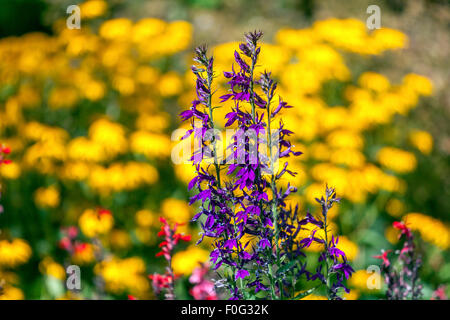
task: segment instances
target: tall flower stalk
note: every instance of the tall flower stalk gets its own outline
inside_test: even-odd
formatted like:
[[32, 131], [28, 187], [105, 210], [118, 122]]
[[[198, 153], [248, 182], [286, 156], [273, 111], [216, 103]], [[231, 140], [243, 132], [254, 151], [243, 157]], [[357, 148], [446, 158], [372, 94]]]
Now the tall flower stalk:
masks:
[[[258, 43], [263, 32], [255, 31], [245, 35], [245, 41], [239, 45], [240, 52], [234, 51], [235, 65], [228, 71], [224, 72], [224, 77], [228, 80], [229, 92], [220, 97], [221, 103], [233, 104], [226, 116], [225, 127], [234, 129], [231, 140], [226, 147], [226, 156], [220, 157], [218, 151], [223, 140], [215, 127], [214, 110], [218, 107], [212, 105], [214, 70], [214, 59], [207, 56], [207, 48], [203, 46], [196, 48], [194, 61], [198, 64], [191, 68], [196, 78], [196, 98], [189, 109], [179, 114], [184, 121], [190, 121], [191, 127], [183, 138], [194, 136], [195, 148], [191, 158], [197, 174], [188, 185], [188, 189], [196, 189], [197, 193], [190, 199], [190, 204], [201, 202], [199, 213], [194, 216], [193, 221], [199, 220], [203, 231], [199, 243], [206, 237], [213, 238], [213, 249], [210, 255], [213, 266], [223, 277], [218, 284], [228, 289], [230, 299], [247, 299], [256, 297], [279, 299], [295, 297], [297, 280], [302, 276], [313, 277], [306, 270], [299, 236], [304, 220], [298, 215], [298, 207], [287, 207], [285, 200], [296, 188], [288, 184], [286, 188], [280, 187], [280, 180], [286, 174], [295, 176], [296, 172], [291, 171], [287, 162], [279, 166], [280, 159], [301, 155], [288, 140], [293, 131], [286, 129], [279, 115], [283, 110], [292, 108], [279, 97], [275, 103], [277, 83], [267, 71], [256, 77], [255, 73], [261, 48]], [[341, 274], [341, 269], [350, 272], [345, 261], [338, 266], [334, 241], [326, 241], [327, 261], [336, 258], [334, 262], [330, 262], [329, 274]], [[328, 289], [335, 292], [338, 284]], [[336, 202], [333, 197], [330, 202]]]
[[382, 265], [382, 272], [384, 275], [384, 279], [387, 286], [386, 297], [389, 300], [404, 300], [409, 299], [416, 300], [421, 298], [422, 294], [422, 285], [420, 284], [419, 273], [422, 263], [421, 257], [417, 252], [412, 231], [402, 222], [394, 222], [392, 226], [400, 231], [399, 239], [403, 239], [403, 248], [394, 252], [396, 258], [395, 260], [389, 257], [391, 250], [383, 251], [381, 255], [374, 257], [383, 260]]
[[[328, 298], [332, 300], [340, 299], [338, 292], [341, 288], [348, 293], [349, 289], [344, 285], [344, 281], [350, 277], [354, 270], [348, 263], [345, 253], [337, 247], [340, 238], [332, 236], [330, 240], [328, 221], [328, 213], [335, 203], [339, 203], [340, 199], [336, 195], [335, 189], [327, 186], [325, 192], [325, 197], [315, 199], [321, 206], [321, 216], [319, 219], [314, 217], [308, 213], [305, 219], [301, 221], [302, 226], [309, 224], [315, 226], [311, 231], [310, 236], [300, 241], [303, 248], [308, 247], [315, 242], [320, 245], [323, 245], [324, 249], [319, 256], [318, 261], [318, 266], [315, 274], [308, 274], [308, 278], [311, 280], [319, 279], [325, 285]], [[319, 231], [324, 236], [316, 236]]]
[[150, 275], [149, 277], [152, 281], [154, 291], [157, 295], [163, 290], [165, 290], [165, 300], [175, 300], [175, 289], [174, 287], [175, 275], [172, 268], [172, 254], [175, 247], [179, 242], [179, 240], [189, 242], [191, 239], [190, 235], [184, 235], [176, 232], [178, 225], [171, 226], [165, 218], [160, 217], [160, 221], [162, 224], [160, 232], [158, 234], [159, 237], [164, 237], [164, 241], [160, 243], [161, 251], [155, 255], [158, 257], [163, 256], [167, 262], [166, 271], [164, 275], [156, 274]]

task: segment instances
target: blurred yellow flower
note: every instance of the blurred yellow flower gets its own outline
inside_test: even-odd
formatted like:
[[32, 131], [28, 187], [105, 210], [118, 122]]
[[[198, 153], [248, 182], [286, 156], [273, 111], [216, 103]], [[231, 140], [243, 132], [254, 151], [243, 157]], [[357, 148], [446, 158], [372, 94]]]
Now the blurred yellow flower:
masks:
[[27, 262], [31, 256], [32, 252], [31, 248], [25, 240], [16, 238], [11, 241], [5, 240], [0, 240], [0, 266], [7, 267], [15, 267], [19, 265], [23, 264]]
[[46, 257], [40, 262], [39, 267], [39, 269], [42, 274], [48, 275], [60, 280], [65, 280], [66, 278], [66, 272], [64, 268], [61, 264], [56, 263], [51, 257]]
[[408, 88], [421, 95], [428, 96], [432, 94], [433, 90], [433, 86], [431, 81], [427, 78], [423, 76], [412, 73], [405, 76], [404, 75], [403, 81], [404, 85]]
[[75, 246], [73, 256], [72, 254], [72, 259], [73, 263], [81, 265], [89, 264], [93, 262], [95, 259], [95, 253], [96, 249], [92, 244], [88, 243], [77, 243]]
[[137, 153], [141, 153], [145, 155], [149, 158], [162, 158], [170, 156], [172, 149], [171, 150], [172, 143], [169, 137], [166, 135], [148, 132], [146, 131], [137, 131], [132, 134], [130, 138], [130, 142], [131, 150]]
[[110, 231], [114, 223], [114, 219], [110, 211], [103, 209], [94, 210], [88, 209], [83, 212], [78, 221], [80, 228], [84, 235], [91, 238], [100, 235], [105, 234]]
[[5, 286], [0, 294], [0, 300], [22, 300], [25, 298], [23, 292], [18, 288], [11, 286], [7, 286], [9, 285]]
[[311, 294], [310, 294], [300, 300], [328, 300], [327, 297], [319, 295]]
[[377, 159], [380, 164], [387, 168], [399, 173], [407, 173], [413, 171], [417, 165], [417, 161], [415, 157], [412, 153], [399, 149], [390, 147], [384, 147], [378, 151], [377, 155]]
[[60, 196], [58, 188], [54, 186], [51, 186], [47, 188], [41, 188], [37, 189], [34, 195], [34, 200], [38, 207], [47, 208], [54, 208], [58, 206], [60, 202]]
[[397, 199], [393, 198], [394, 199], [390, 199], [386, 204], [386, 210], [388, 213], [394, 217], [399, 218], [405, 211], [405, 206], [403, 202]]
[[101, 275], [105, 282], [106, 290], [113, 293], [122, 293], [127, 292], [131, 294], [139, 295], [150, 289], [149, 288], [149, 283], [145, 274], [146, 270], [145, 262], [139, 257], [132, 257], [124, 259], [120, 259], [116, 257], [112, 257], [112, 258], [101, 262], [94, 267], [94, 272], [99, 275]]
[[172, 267], [175, 274], [190, 275], [195, 268], [199, 267], [201, 263], [207, 262], [209, 256], [209, 252], [196, 246], [190, 246], [187, 250], [178, 252], [173, 255], [172, 262]]
[[1, 166], [0, 167], [0, 176], [9, 179], [16, 179], [20, 177], [21, 173], [21, 169], [19, 165], [15, 162], [13, 162], [7, 165]]
[[188, 223], [192, 216], [191, 208], [186, 201], [181, 200], [173, 198], [164, 199], [161, 205], [161, 209], [162, 215], [170, 220], [175, 223]]
[[428, 242], [432, 243], [440, 248], [444, 250], [448, 249], [450, 246], [450, 227], [439, 220], [423, 214], [421, 213], [408, 213], [402, 218], [408, 228], [418, 231], [423, 239]]
[[345, 236], [339, 236], [339, 240], [337, 246], [337, 247], [345, 253], [348, 260], [352, 261], [358, 256], [359, 250], [359, 249], [356, 243], [350, 240]]
[[410, 132], [409, 137], [411, 144], [419, 150], [424, 154], [429, 154], [431, 151], [433, 147], [433, 138], [429, 132], [418, 130], [417, 130]]
[[131, 33], [133, 23], [129, 19], [123, 18], [115, 18], [117, 19], [106, 20], [101, 26], [99, 30], [100, 36], [109, 40], [124, 40], [128, 38]]
[[107, 8], [108, 7], [106, 2], [102, 0], [88, 0], [80, 5], [80, 9], [81, 17], [83, 20], [84, 18], [89, 19], [95, 18], [101, 16], [106, 12]]
[[110, 232], [109, 239], [109, 241], [111, 245], [112, 248], [117, 249], [126, 249], [130, 247], [131, 245], [131, 239], [127, 231], [123, 230], [115, 229]]
[[392, 226], [388, 226], [385, 230], [385, 236], [388, 241], [393, 244], [394, 244], [398, 243], [400, 234], [401, 234], [400, 231]]
[[136, 223], [141, 227], [147, 228], [153, 226], [157, 223], [158, 219], [158, 214], [154, 213], [149, 210], [140, 210], [136, 212], [135, 219]]
[[376, 285], [373, 280], [378, 280], [380, 281], [380, 286], [382, 286], [382, 276], [381, 276], [377, 279], [373, 277], [377, 275], [372, 272], [367, 272], [367, 270], [356, 270], [349, 279], [348, 282], [349, 286], [353, 288], [357, 289], [361, 291], [375, 291], [380, 290], [375, 287]]

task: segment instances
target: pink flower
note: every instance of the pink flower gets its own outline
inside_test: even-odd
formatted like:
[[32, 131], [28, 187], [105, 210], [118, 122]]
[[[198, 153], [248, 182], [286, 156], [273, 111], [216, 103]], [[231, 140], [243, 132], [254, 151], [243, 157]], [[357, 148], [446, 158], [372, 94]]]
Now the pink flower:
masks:
[[388, 258], [388, 253], [392, 251], [393, 250], [387, 250], [382, 253], [382, 255], [374, 256], [374, 258], [381, 259], [383, 260], [383, 263], [387, 268], [390, 264], [390, 262]]

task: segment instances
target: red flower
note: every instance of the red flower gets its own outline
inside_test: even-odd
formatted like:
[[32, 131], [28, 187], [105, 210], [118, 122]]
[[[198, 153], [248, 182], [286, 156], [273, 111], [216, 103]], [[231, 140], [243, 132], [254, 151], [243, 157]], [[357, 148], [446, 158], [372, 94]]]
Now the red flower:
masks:
[[393, 227], [399, 230], [401, 230], [401, 234], [405, 234], [409, 239], [412, 236], [411, 231], [403, 222], [397, 222], [397, 221], [393, 223]]
[[86, 250], [88, 246], [87, 243], [77, 243], [75, 246], [75, 252], [77, 253], [81, 253]]
[[102, 214], [111, 215], [111, 211], [103, 208], [98, 208], [97, 211], [99, 215], [104, 215]]
[[174, 280], [172, 276], [168, 274], [163, 275], [155, 273], [155, 274], [150, 275], [148, 276], [150, 280], [152, 280], [153, 287], [155, 291], [157, 295], [162, 289], [166, 289], [170, 287]]
[[11, 163], [11, 160], [3, 158], [7, 155], [10, 154], [11, 150], [9, 147], [6, 147], [2, 145], [0, 145], [0, 165], [4, 164], [6, 165]]
[[382, 255], [374, 256], [374, 258], [381, 259], [383, 260], [383, 263], [387, 268], [390, 264], [390, 262], [388, 258], [388, 253], [392, 251], [393, 250], [387, 250], [382, 253]]
[[72, 245], [71, 242], [71, 240], [67, 237], [63, 237], [59, 242], [59, 247], [64, 250], [70, 250]]
[[173, 249], [178, 243], [180, 240], [187, 242], [191, 240], [191, 235], [185, 235], [177, 233], [176, 232], [177, 227], [181, 225], [176, 223], [171, 227], [166, 219], [160, 216], [160, 222], [162, 223], [161, 230], [157, 233], [158, 237], [163, 237], [166, 239], [160, 243], [159, 247], [163, 248], [158, 254], [157, 252], [156, 257], [163, 256], [169, 261], [171, 258], [171, 253]]

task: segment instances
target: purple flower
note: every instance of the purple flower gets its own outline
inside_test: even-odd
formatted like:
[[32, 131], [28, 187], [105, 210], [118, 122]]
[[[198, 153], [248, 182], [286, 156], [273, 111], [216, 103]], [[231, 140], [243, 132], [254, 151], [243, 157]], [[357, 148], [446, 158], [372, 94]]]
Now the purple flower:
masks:
[[239, 278], [244, 279], [249, 276], [250, 276], [250, 274], [247, 270], [243, 269], [239, 270], [236, 273], [235, 279], [238, 280]]

